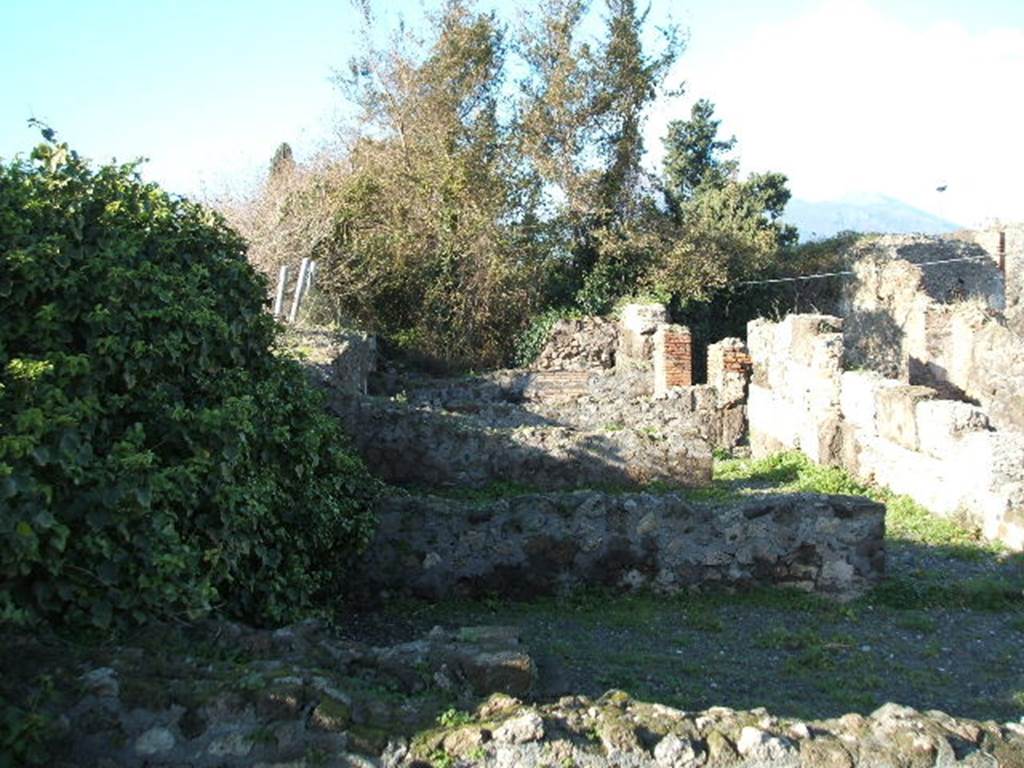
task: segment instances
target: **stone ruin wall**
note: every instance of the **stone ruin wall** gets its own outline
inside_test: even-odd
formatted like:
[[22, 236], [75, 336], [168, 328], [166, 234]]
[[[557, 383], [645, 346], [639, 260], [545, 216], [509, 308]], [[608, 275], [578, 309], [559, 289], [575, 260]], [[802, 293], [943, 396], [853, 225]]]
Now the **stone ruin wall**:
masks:
[[618, 325], [614, 319], [601, 317], [564, 318], [556, 322], [551, 329], [547, 343], [533, 364], [533, 368], [540, 370], [581, 370], [610, 369], [614, 367], [619, 335]]
[[[1003, 276], [988, 255], [975, 244], [932, 238], [887, 238], [868, 243], [869, 252], [854, 263], [855, 278], [845, 292], [839, 313], [844, 318], [846, 367], [871, 369], [885, 377], [934, 388], [944, 397], [974, 402], [983, 407], [994, 425], [1000, 429], [1024, 430], [1024, 338], [1014, 331], [1009, 315], [1001, 311], [1005, 305]], [[982, 261], [919, 267], [916, 262], [975, 256]]]
[[[590, 584], [671, 591], [703, 584], [781, 584], [840, 598], [856, 596], [878, 580], [884, 571], [884, 507], [864, 499], [810, 495], [759, 497], [737, 502], [694, 503], [682, 492], [646, 491], [623, 493], [621, 488], [659, 483], [673, 487], [706, 487], [712, 480], [712, 446], [734, 447], [746, 434], [746, 390], [751, 364], [743, 342], [726, 338], [708, 351], [712, 383], [692, 386], [692, 349], [687, 328], [649, 320], [658, 313], [647, 310], [624, 315], [645, 318], [641, 327], [622, 326], [615, 340], [615, 367], [608, 366], [608, 323], [573, 321], [558, 328], [543, 357], [549, 366], [560, 360], [567, 368], [500, 372], [467, 380], [427, 380], [399, 400], [335, 393], [331, 406], [371, 468], [384, 479], [415, 490], [386, 496], [378, 507], [380, 524], [362, 566], [365, 589], [423, 595], [560, 593]], [[449, 489], [485, 488], [500, 481], [535, 490], [469, 502], [434, 494]]]
[[335, 397], [330, 405], [371, 470], [388, 482], [411, 486], [443, 488], [483, 488], [498, 482], [547, 489], [562, 489], [593, 486], [635, 486], [655, 482], [684, 487], [703, 487], [711, 482], [712, 454], [707, 442], [690, 430], [665, 431], [654, 436], [645, 430], [626, 427], [589, 430], [549, 422], [541, 416], [526, 414], [517, 406], [506, 403], [491, 403], [479, 412], [462, 414], [367, 398]]
[[713, 449], [732, 449], [746, 439], [744, 348], [739, 340], [729, 339], [710, 349], [712, 384], [692, 385], [692, 346], [688, 328], [663, 322], [667, 313], [661, 305], [626, 306], [620, 321], [601, 318], [568, 319], [556, 324], [534, 370], [506, 370], [469, 378], [413, 381], [400, 399], [362, 397], [346, 384], [331, 391], [331, 406], [372, 470], [389, 482], [422, 487], [483, 487], [500, 481], [538, 488], [559, 489], [593, 486], [633, 486], [658, 482], [680, 487], [701, 487], [711, 483]]
[[759, 319], [748, 324], [748, 343], [753, 364], [748, 407], [751, 449], [756, 457], [787, 449], [798, 449], [816, 463], [843, 467], [858, 477], [909, 496], [933, 512], [946, 516], [963, 516], [978, 526], [986, 537], [1024, 550], [1024, 433], [995, 427], [984, 409], [961, 401], [941, 399], [937, 390], [863, 370], [844, 371], [843, 320], [826, 315], [791, 315], [778, 324]]
[[[190, 623], [185, 631], [190, 644], [218, 651], [218, 662], [206, 655], [179, 655], [173, 664], [154, 664], [152, 649], [135, 633], [103, 648], [103, 666], [77, 665], [81, 671], [50, 742], [56, 766], [238, 768], [245, 766], [425, 768], [441, 753], [450, 765], [484, 768], [575, 766], [591, 768], [832, 768], [1020, 766], [1024, 746], [1024, 723], [979, 721], [887, 703], [872, 712], [810, 721], [774, 715], [764, 709], [738, 710], [719, 706], [693, 712], [634, 699], [622, 690], [610, 690], [598, 699], [573, 694], [554, 699], [543, 695], [543, 661], [533, 656], [515, 626], [440, 627], [396, 644], [376, 646], [339, 637], [325, 622], [310, 620], [277, 629], [253, 629], [224, 620]], [[11, 645], [27, 655], [37, 647], [16, 636]], [[468, 712], [458, 719], [441, 718], [454, 704]]]
[[608, 494], [589, 490], [569, 493], [528, 494], [484, 503], [460, 502], [438, 497], [391, 496], [381, 504], [377, 530], [363, 569], [372, 596], [375, 591], [402, 592], [433, 599], [449, 596], [479, 596], [498, 593], [516, 598], [569, 593], [575, 588], [598, 585], [619, 589], [646, 589], [669, 593], [700, 585], [782, 585], [845, 600], [858, 595], [877, 582], [884, 572], [884, 507], [865, 498], [803, 494], [751, 498], [745, 501], [717, 504], [695, 504], [679, 494]]
[[[1001, 255], [1005, 265], [1005, 310], [1008, 317], [1016, 321], [1015, 325], [1024, 319], [1024, 222], [1009, 224], [996, 224], [977, 230], [965, 230], [952, 234], [953, 238], [976, 244], [985, 250], [997, 264]], [[1002, 235], [1002, 254], [1000, 247], [1000, 235]], [[1023, 332], [1020, 327], [1017, 332]]]

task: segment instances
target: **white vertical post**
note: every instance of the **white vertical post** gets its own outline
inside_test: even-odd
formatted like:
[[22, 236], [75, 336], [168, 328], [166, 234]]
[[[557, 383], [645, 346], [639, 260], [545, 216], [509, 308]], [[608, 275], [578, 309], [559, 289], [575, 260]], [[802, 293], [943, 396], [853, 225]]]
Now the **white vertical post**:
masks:
[[304, 290], [307, 275], [310, 263], [310, 258], [303, 258], [301, 262], [294, 292], [292, 306], [289, 318], [289, 322], [295, 322], [300, 306]]
[[285, 265], [280, 267], [279, 276], [273, 308], [273, 317], [281, 317], [283, 313], [283, 306], [288, 276], [289, 271], [289, 267]]
[[310, 290], [314, 287], [314, 282], [317, 271], [318, 262], [311, 259], [304, 290], [304, 294], [308, 294]]

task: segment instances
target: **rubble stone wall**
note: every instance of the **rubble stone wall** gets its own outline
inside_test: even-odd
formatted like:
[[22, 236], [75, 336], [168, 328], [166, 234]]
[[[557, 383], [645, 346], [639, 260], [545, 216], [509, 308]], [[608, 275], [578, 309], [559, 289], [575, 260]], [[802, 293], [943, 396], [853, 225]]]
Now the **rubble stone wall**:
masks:
[[546, 345], [534, 363], [534, 367], [540, 370], [573, 370], [606, 369], [614, 367], [619, 335], [618, 323], [613, 319], [598, 317], [560, 319], [552, 328]]
[[378, 399], [336, 396], [330, 405], [372, 471], [388, 481], [405, 485], [479, 487], [502, 481], [542, 488], [570, 488], [590, 486], [633, 485], [660, 482], [675, 486], [698, 487], [710, 484], [712, 471], [711, 447], [694, 431], [651, 432], [632, 427], [596, 432], [545, 422], [543, 417], [507, 407], [491, 406], [486, 415], [456, 413]]
[[432, 597], [496, 593], [516, 597], [567, 592], [578, 586], [600, 584], [612, 587], [669, 592], [694, 585], [717, 583], [785, 585], [843, 598], [859, 594], [880, 579], [884, 565], [884, 506], [863, 498], [809, 494], [763, 497], [716, 504], [695, 504], [680, 494], [612, 494], [590, 491], [532, 494], [479, 503], [425, 496], [394, 496], [385, 499], [378, 510], [379, 524], [362, 569], [367, 579], [378, 587]]
[[[595, 768], [699, 768], [878, 768], [894, 766], [1019, 766], [1024, 748], [1024, 725], [1016, 722], [999, 723], [959, 719], [935, 710], [923, 713], [890, 702], [866, 716], [853, 713], [834, 719], [807, 722], [773, 716], [763, 708], [744, 712], [717, 706], [701, 712], [686, 712], [667, 706], [636, 701], [621, 691], [610, 691], [596, 701], [575, 695], [537, 707], [508, 702], [500, 717], [489, 723], [499, 705], [495, 699], [480, 708], [480, 723], [443, 730], [410, 749], [399, 768], [426, 765], [421, 759], [439, 746], [450, 749], [479, 768], [538, 768], [555, 765]], [[494, 737], [480, 745], [483, 731]]]
[[844, 467], [862, 479], [874, 482], [911, 497], [936, 514], [965, 517], [979, 526], [986, 537], [1004, 542], [1013, 549], [1024, 549], [1024, 433], [994, 428], [986, 410], [965, 402], [940, 399], [938, 391], [865, 370], [843, 371], [842, 320], [823, 315], [791, 315], [779, 323], [757, 320], [748, 325], [748, 342], [754, 366], [748, 404], [751, 448], [756, 457], [784, 449], [799, 449], [817, 463]]

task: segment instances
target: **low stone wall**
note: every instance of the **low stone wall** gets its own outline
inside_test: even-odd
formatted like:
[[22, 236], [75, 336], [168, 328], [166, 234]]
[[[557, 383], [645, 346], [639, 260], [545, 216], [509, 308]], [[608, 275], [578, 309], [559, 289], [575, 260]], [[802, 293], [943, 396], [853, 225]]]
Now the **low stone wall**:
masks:
[[721, 398], [724, 390], [714, 385], [699, 385], [671, 388], [659, 399], [652, 399], [644, 387], [650, 376], [633, 374], [590, 379], [586, 394], [571, 400], [556, 401], [548, 400], [530, 403], [530, 409], [557, 423], [570, 424], [578, 428], [596, 431], [614, 431], [628, 428], [652, 434], [669, 434], [680, 431], [696, 433], [713, 448], [731, 450], [746, 439], [746, 413], [745, 400], [735, 401]]
[[863, 480], [876, 482], [898, 493], [907, 494], [934, 513], [947, 516], [961, 516], [979, 526], [985, 536], [1017, 549], [1024, 549], [1024, 433], [992, 429], [986, 410], [964, 402], [940, 399], [934, 389], [885, 378], [871, 371], [843, 371], [843, 337], [839, 318], [816, 315], [794, 315], [777, 324], [759, 320], [748, 325], [748, 341], [754, 365], [748, 405], [751, 447], [755, 455], [765, 455], [781, 449], [799, 449], [817, 463], [842, 466]]
[[863, 498], [804, 494], [752, 498], [746, 501], [716, 504], [695, 504], [679, 494], [612, 494], [581, 490], [573, 493], [524, 495], [481, 504], [427, 496], [390, 496], [381, 502], [376, 536], [366, 553], [362, 573], [377, 590], [403, 591], [426, 597], [496, 593], [516, 597], [565, 592], [577, 587], [598, 585], [669, 592], [695, 585], [722, 583], [786, 585], [842, 598], [855, 596], [880, 579], [884, 566], [884, 506]]
[[597, 700], [575, 695], [541, 706], [527, 706], [506, 697], [495, 697], [480, 707], [474, 722], [440, 730], [414, 744], [398, 765], [402, 768], [420, 768], [428, 756], [442, 751], [453, 756], [456, 765], [472, 765], [481, 768], [539, 768], [552, 765], [592, 768], [820, 768], [858, 768], [988, 766], [992, 768], [1020, 766], [1024, 752], [1024, 724], [981, 722], [952, 717], [940, 711], [921, 712], [895, 704], [886, 704], [869, 715], [849, 714], [829, 720], [805, 721], [774, 716], [764, 709], [739, 711], [717, 706], [701, 712], [686, 712], [660, 704], [637, 701], [621, 691], [610, 691]]
[[435, 765], [535, 768], [570, 765], [591, 768], [877, 768], [881, 766], [1019, 766], [1024, 749], [1024, 725], [1016, 722], [977, 721], [888, 703], [871, 713], [810, 721], [775, 716], [762, 708], [742, 712], [722, 706], [687, 712], [611, 690], [599, 698], [574, 695], [543, 703], [529, 700], [538, 668], [514, 627], [487, 626], [435, 629], [425, 636], [399, 644], [373, 647], [340, 638], [315, 620], [275, 630], [260, 630], [218, 620], [171, 628], [145, 627], [99, 649], [76, 648], [74, 652], [29, 633], [8, 635], [9, 652], [32, 660], [30, 675], [48, 681], [47, 693], [34, 706], [46, 756], [35, 763], [56, 768], [247, 767], [418, 768]]
[[514, 628], [486, 626], [447, 632], [438, 627], [423, 638], [377, 648], [340, 638], [319, 621], [309, 621], [275, 630], [254, 629], [230, 622], [208, 620], [180, 628], [142, 627], [121, 640], [129, 646], [106, 643], [89, 665], [65, 651], [62, 658], [33, 637], [5, 636], [5, 641], [28, 657], [56, 682], [39, 705], [50, 760], [31, 763], [59, 768], [250, 768], [254, 766], [323, 766], [327, 768], [373, 768], [391, 742], [403, 743], [407, 736], [436, 725], [437, 717], [455, 702], [474, 702], [490, 694], [527, 696], [534, 684], [537, 669]]
[[541, 416], [505, 411], [510, 425], [497, 427], [482, 414], [458, 414], [379, 399], [336, 396], [330, 405], [372, 471], [388, 481], [408, 485], [482, 487], [497, 481], [517, 483], [540, 488], [571, 488], [588, 486], [631, 485], [661, 482], [675, 486], [702, 487], [711, 482], [712, 458], [710, 446], [696, 434], [688, 431], [654, 432], [631, 428], [597, 433], [544, 422]]

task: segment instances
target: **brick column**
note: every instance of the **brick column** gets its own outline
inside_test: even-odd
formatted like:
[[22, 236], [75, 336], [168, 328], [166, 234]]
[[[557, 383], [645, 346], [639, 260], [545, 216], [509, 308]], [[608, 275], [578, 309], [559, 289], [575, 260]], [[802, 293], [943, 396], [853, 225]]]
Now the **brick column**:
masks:
[[692, 367], [692, 342], [690, 330], [684, 326], [669, 324], [659, 324], [654, 334], [654, 398], [663, 398], [672, 387], [691, 386], [693, 382]]

